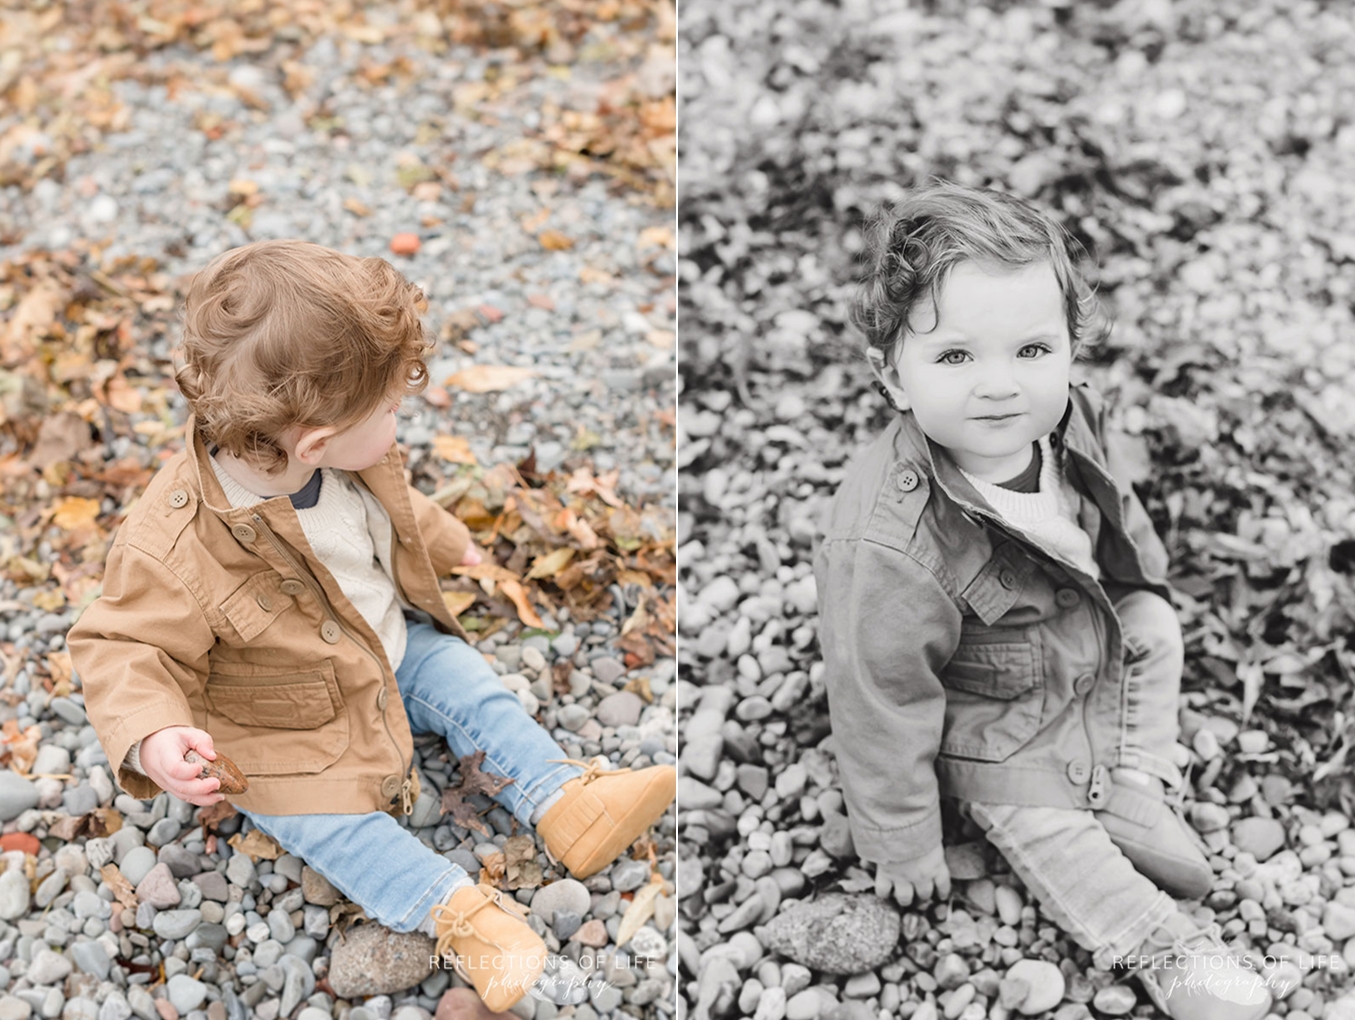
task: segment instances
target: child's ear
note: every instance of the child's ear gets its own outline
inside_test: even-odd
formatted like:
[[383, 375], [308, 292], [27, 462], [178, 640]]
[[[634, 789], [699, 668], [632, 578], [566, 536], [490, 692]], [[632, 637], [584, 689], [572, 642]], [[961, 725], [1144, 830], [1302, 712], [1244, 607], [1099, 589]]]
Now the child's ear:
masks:
[[337, 432], [332, 428], [303, 428], [298, 432], [294, 449], [294, 455], [298, 461], [311, 467], [317, 466], [324, 455], [329, 441]]
[[898, 411], [909, 409], [910, 403], [904, 390], [896, 367], [886, 351], [876, 347], [869, 347], [866, 352], [873, 374]]

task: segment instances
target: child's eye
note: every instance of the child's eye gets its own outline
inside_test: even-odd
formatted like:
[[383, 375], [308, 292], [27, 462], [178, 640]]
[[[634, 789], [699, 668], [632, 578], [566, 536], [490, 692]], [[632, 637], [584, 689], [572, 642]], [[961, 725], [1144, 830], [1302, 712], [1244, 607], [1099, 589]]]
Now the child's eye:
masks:
[[1037, 342], [1023, 346], [1018, 353], [1018, 357], [1028, 359], [1034, 359], [1051, 352], [1051, 348], [1046, 344]]
[[943, 352], [939, 357], [937, 362], [949, 365], [959, 365], [970, 359], [968, 352], [962, 350], [954, 349]]

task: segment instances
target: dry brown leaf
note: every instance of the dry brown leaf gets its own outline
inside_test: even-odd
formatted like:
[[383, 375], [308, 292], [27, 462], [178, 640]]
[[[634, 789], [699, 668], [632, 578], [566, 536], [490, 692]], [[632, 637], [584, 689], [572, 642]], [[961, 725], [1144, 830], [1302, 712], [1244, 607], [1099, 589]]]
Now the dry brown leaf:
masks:
[[275, 860], [284, 852], [280, 845], [261, 830], [253, 829], [246, 835], [238, 834], [227, 839], [228, 844], [238, 852], [247, 853], [256, 864], [261, 859]]
[[500, 588], [504, 595], [510, 599], [516, 608], [519, 618], [523, 624], [529, 627], [540, 628], [544, 627], [544, 623], [531, 604], [520, 582], [513, 580], [501, 582]]
[[458, 591], [444, 591], [441, 596], [448, 611], [453, 617], [457, 617], [467, 610], [475, 601], [477, 597], [474, 592]]
[[478, 751], [473, 754], [459, 758], [460, 780], [458, 784], [444, 789], [441, 796], [441, 814], [451, 813], [455, 824], [468, 829], [473, 829], [486, 836], [490, 835], [489, 829], [480, 821], [478, 809], [465, 798], [478, 794], [493, 795], [514, 781], [510, 778], [484, 772], [480, 768], [485, 758], [485, 751]]
[[538, 240], [543, 249], [550, 251], [565, 251], [573, 248], [574, 244], [573, 240], [558, 230], [551, 229], [542, 231], [538, 236]]
[[113, 892], [118, 902], [127, 909], [136, 910], [139, 904], [134, 888], [128, 879], [121, 873], [116, 864], [110, 862], [102, 867], [100, 871], [101, 877]]
[[492, 392], [505, 390], [535, 375], [535, 369], [516, 366], [490, 365], [475, 365], [456, 373], [444, 380], [443, 385], [457, 388], [468, 392], [479, 393]]
[[221, 822], [236, 815], [238, 810], [229, 801], [223, 800], [205, 807], [199, 813], [199, 819], [205, 831], [215, 831]]
[[44, 470], [56, 462], [73, 460], [93, 443], [88, 423], [78, 415], [67, 411], [63, 411], [44, 418], [40, 426], [36, 443], [28, 458], [29, 462], [40, 470]]
[[501, 583], [519, 581], [518, 575], [496, 563], [485, 561], [478, 564], [458, 566], [451, 571], [454, 575], [467, 577], [477, 580], [491, 580]]
[[435, 452], [443, 459], [452, 463], [474, 465], [478, 462], [475, 456], [471, 451], [468, 440], [460, 436], [451, 436], [441, 435], [435, 437], [432, 444]]
[[537, 852], [534, 837], [527, 835], [517, 835], [509, 838], [502, 847], [505, 860], [505, 879], [504, 888], [511, 890], [538, 887], [542, 882], [543, 874], [537, 859]]
[[70, 532], [93, 525], [100, 511], [100, 504], [98, 500], [81, 497], [68, 497], [54, 508], [52, 519], [53, 523], [64, 531]]
[[657, 896], [666, 890], [666, 884], [661, 874], [653, 872], [648, 884], [637, 890], [631, 903], [627, 908], [617, 932], [616, 944], [619, 948], [625, 945], [653, 915]]
[[575, 554], [575, 550], [568, 547], [562, 547], [542, 556], [538, 556], [525, 576], [527, 580], [534, 580], [554, 577], [569, 564]]

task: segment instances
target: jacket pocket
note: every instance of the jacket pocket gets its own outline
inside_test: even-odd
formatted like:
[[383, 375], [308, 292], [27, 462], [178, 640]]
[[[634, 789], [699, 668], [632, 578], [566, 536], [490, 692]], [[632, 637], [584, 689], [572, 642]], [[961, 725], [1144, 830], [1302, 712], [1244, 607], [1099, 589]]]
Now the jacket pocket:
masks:
[[278, 616], [293, 604], [293, 599], [279, 589], [279, 576], [271, 570], [254, 575], [236, 589], [220, 606], [220, 610], [237, 632], [241, 644], [248, 644], [269, 627]]
[[247, 776], [318, 772], [337, 761], [349, 746], [349, 721], [331, 662], [323, 661], [298, 670], [244, 663], [212, 663], [204, 694], [208, 711], [208, 729], [217, 747], [233, 759]]
[[999, 634], [963, 637], [953, 657], [940, 674], [946, 690], [945, 727], [941, 747], [943, 754], [992, 762], [1003, 761], [1026, 743], [1038, 732], [1044, 697], [1038, 638], [1029, 631], [1005, 631]]

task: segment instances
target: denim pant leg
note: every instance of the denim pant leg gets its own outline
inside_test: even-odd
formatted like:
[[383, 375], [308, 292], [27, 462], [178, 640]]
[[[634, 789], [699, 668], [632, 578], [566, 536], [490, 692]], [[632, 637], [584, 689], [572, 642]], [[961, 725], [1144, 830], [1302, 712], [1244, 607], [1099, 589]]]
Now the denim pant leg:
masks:
[[1163, 781], [1169, 789], [1179, 787], [1183, 777], [1172, 759], [1179, 731], [1180, 688], [1184, 658], [1184, 645], [1179, 619], [1169, 602], [1151, 592], [1138, 590], [1120, 599], [1115, 606], [1123, 634], [1125, 661], [1121, 695], [1122, 726], [1118, 764], [1140, 770]]
[[1043, 907], [1046, 913], [1083, 947], [1093, 952], [1096, 965], [1106, 970], [1114, 965], [1115, 958], [1133, 955], [1151, 932], [1176, 909], [1174, 901], [1135, 869], [1089, 810], [969, 803], [964, 806], [970, 817], [984, 829], [987, 839], [1000, 850], [1012, 868]]
[[286, 851], [301, 858], [376, 921], [396, 931], [412, 931], [427, 917], [432, 907], [442, 903], [457, 889], [473, 884], [473, 878], [459, 865], [434, 852], [390, 815], [380, 811], [367, 814], [263, 815], [242, 811], [256, 826], [276, 840]]
[[408, 628], [408, 645], [396, 679], [413, 731], [442, 734], [455, 756], [462, 757], [484, 750], [484, 770], [515, 780], [494, 796], [525, 826], [530, 826], [533, 811], [583, 770], [576, 766], [558, 763], [569, 756], [524, 709], [514, 694], [507, 690], [480, 653], [459, 638], [442, 633], [430, 625], [410, 621]]

